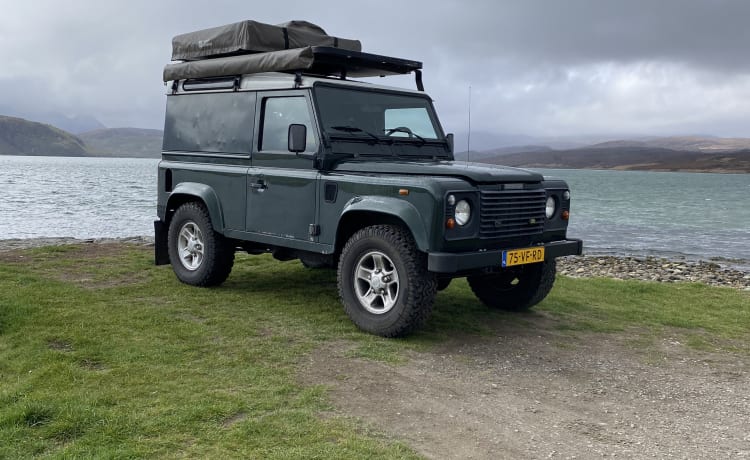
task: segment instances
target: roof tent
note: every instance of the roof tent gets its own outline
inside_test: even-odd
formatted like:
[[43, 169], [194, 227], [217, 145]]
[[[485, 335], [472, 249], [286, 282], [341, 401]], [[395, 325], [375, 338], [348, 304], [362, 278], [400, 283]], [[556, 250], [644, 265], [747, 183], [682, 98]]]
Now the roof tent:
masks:
[[418, 89], [423, 90], [421, 80], [421, 62], [361, 52], [360, 41], [328, 36], [322, 28], [304, 21], [296, 21], [274, 26], [248, 20], [223, 26], [179, 35], [173, 38], [172, 60], [177, 61], [166, 65], [163, 74], [163, 81], [219, 77], [266, 72], [295, 72], [323, 76], [333, 76], [341, 78], [383, 76], [415, 72]]
[[172, 60], [196, 60], [240, 54], [256, 53], [314, 46], [324, 46], [361, 52], [361, 43], [357, 40], [346, 39], [328, 35], [320, 26], [304, 21], [292, 21], [277, 25], [271, 25], [249, 20], [174, 36], [172, 43]]

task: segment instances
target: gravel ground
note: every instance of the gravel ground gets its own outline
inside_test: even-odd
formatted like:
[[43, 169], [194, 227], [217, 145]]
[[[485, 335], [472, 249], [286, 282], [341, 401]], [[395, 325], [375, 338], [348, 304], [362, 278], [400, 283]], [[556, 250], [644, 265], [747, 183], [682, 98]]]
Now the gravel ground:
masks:
[[393, 365], [349, 357], [345, 345], [326, 347], [310, 354], [299, 377], [306, 384], [327, 386], [337, 416], [356, 416], [397, 439], [404, 440], [428, 459], [656, 458], [705, 459], [750, 458], [750, 377], [748, 356], [697, 352], [671, 337], [657, 338], [648, 346], [632, 344], [639, 334], [564, 334], [554, 330], [546, 316], [536, 313], [525, 327], [494, 324], [492, 337], [459, 337], [434, 350], [410, 353], [406, 363]]

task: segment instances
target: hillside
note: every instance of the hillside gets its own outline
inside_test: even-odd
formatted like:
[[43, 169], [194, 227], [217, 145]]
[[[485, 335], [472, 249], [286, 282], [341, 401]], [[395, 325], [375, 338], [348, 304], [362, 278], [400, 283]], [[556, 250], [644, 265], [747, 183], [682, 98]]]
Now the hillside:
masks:
[[83, 133], [79, 135], [93, 153], [98, 156], [129, 157], [159, 158], [161, 154], [163, 132], [161, 130], [130, 128], [114, 128], [110, 129], [100, 129]]
[[732, 152], [706, 153], [639, 146], [603, 146], [578, 149], [557, 151], [540, 151], [499, 155], [482, 160], [483, 162], [510, 166], [550, 168], [583, 169], [653, 170], [662, 171], [716, 172], [750, 173], [750, 149]]
[[682, 151], [712, 153], [727, 152], [731, 152], [750, 149], [750, 139], [746, 138], [722, 138], [706, 136], [673, 136], [671, 137], [664, 137], [648, 138], [637, 140], [617, 140], [604, 142], [592, 145], [589, 147], [600, 148], [619, 148], [628, 147], [661, 148]]
[[14, 107], [0, 104], [0, 114], [7, 116], [25, 119], [26, 120], [44, 124], [48, 124], [70, 133], [76, 134], [106, 127], [98, 120], [92, 116], [87, 114], [67, 115], [58, 112], [30, 110], [20, 110]]
[[20, 118], [0, 116], [0, 155], [61, 156], [90, 156], [83, 141], [79, 138], [71, 134], [49, 125], [28, 121]]

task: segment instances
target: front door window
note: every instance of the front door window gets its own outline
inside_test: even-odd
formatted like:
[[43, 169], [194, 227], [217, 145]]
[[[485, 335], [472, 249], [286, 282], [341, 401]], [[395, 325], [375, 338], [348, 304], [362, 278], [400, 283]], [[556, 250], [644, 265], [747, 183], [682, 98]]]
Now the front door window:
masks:
[[317, 152], [317, 141], [314, 132], [307, 102], [304, 97], [272, 97], [264, 99], [263, 110], [263, 121], [261, 133], [261, 151], [267, 151], [288, 152], [288, 129], [290, 124], [304, 124], [307, 128], [307, 139], [306, 152]]

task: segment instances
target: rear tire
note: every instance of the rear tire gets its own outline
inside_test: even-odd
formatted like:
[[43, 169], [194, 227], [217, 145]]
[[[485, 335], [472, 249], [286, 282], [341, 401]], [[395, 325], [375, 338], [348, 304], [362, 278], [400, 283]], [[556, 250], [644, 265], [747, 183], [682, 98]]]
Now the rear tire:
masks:
[[219, 285], [225, 281], [231, 272], [234, 260], [234, 249], [228, 240], [222, 235], [214, 230], [208, 212], [203, 204], [195, 202], [189, 202], [180, 206], [172, 217], [169, 227], [168, 236], [168, 245], [170, 262], [178, 279], [184, 283], [196, 286], [206, 287]]
[[543, 300], [550, 292], [554, 283], [556, 271], [556, 264], [555, 259], [541, 263], [528, 265], [502, 270], [502, 272], [485, 275], [469, 276], [467, 280], [474, 294], [488, 307], [510, 311], [523, 311], [528, 310]]
[[338, 285], [340, 297], [347, 314], [357, 327], [367, 332], [385, 337], [404, 336], [423, 325], [431, 313], [437, 286], [435, 275], [427, 271], [426, 255], [418, 250], [411, 234], [400, 226], [390, 225], [376, 225], [359, 230], [348, 241], [342, 251], [338, 267]]

